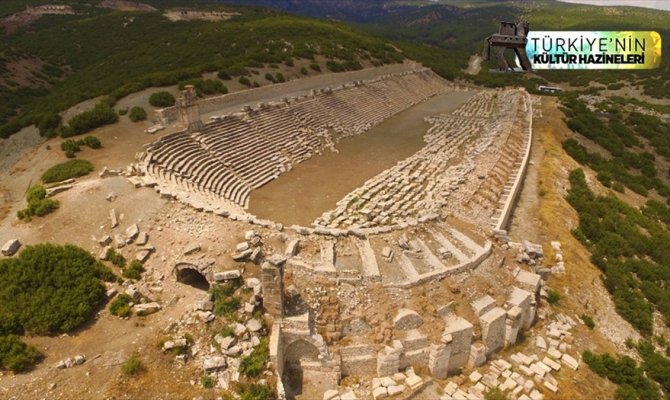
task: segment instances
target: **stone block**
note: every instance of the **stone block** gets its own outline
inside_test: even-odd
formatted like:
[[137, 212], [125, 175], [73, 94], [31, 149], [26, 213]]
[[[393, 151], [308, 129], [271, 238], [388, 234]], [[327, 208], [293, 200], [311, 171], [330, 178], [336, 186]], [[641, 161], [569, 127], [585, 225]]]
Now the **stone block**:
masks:
[[476, 315], [480, 317], [492, 309], [496, 306], [495, 301], [491, 296], [487, 295], [479, 298], [471, 303], [473, 309]]
[[417, 328], [423, 324], [423, 320], [420, 315], [416, 312], [412, 310], [406, 309], [399, 309], [394, 319], [394, 328], [400, 330], [408, 330]]
[[504, 347], [505, 341], [505, 331], [507, 314], [505, 310], [499, 307], [495, 307], [480, 317], [480, 321], [482, 332], [482, 340], [486, 347], [486, 352], [487, 356]]
[[1, 252], [3, 256], [11, 256], [15, 254], [19, 249], [21, 246], [20, 240], [16, 239], [12, 239], [8, 241], [2, 246]]
[[449, 371], [457, 370], [465, 366], [469, 359], [470, 353], [470, 348], [472, 340], [473, 326], [469, 321], [457, 316], [450, 316], [445, 319], [446, 325], [443, 334], [443, 338], [449, 337], [451, 339], [449, 343], [451, 347], [451, 352], [449, 364]]
[[520, 270], [516, 277], [516, 279], [519, 284], [521, 288], [535, 294], [539, 292], [541, 281], [541, 277], [540, 275], [523, 270]]

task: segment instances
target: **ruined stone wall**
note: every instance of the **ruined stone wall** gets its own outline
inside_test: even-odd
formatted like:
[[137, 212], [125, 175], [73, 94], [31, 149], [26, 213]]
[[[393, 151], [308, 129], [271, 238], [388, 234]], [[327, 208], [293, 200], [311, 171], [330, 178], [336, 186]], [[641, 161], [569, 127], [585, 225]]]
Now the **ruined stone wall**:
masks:
[[530, 95], [525, 91], [525, 100], [524, 105], [527, 116], [528, 123], [527, 132], [527, 140], [522, 161], [513, 184], [510, 190], [499, 218], [495, 225], [495, 229], [504, 229], [508, 223], [521, 191], [526, 172], [529, 159], [533, 136], [532, 131], [532, 117], [533, 113], [532, 108], [532, 101]]

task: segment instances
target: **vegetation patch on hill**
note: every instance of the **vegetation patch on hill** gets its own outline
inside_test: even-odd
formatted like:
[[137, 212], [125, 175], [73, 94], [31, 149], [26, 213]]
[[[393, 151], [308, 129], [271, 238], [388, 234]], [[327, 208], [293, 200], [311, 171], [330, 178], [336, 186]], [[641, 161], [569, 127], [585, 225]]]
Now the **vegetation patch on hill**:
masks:
[[593, 193], [586, 182], [584, 172], [580, 169], [570, 172], [570, 188], [567, 199], [579, 215], [579, 226], [572, 232], [592, 254], [592, 262], [603, 271], [605, 286], [613, 298], [616, 309], [619, 314], [644, 335], [648, 337], [653, 334], [653, 311], [660, 311], [666, 325], [670, 326], [670, 293], [667, 288], [670, 283], [670, 233], [669, 226], [658, 216], [663, 215], [667, 220], [670, 210], [667, 206], [659, 202], [648, 202], [641, 210], [631, 206], [611, 194], [604, 196], [598, 196]]
[[40, 354], [33, 348], [24, 344], [14, 335], [26, 333], [42, 335], [49, 335], [72, 331], [85, 323], [106, 300], [106, 291], [100, 280], [112, 281], [115, 277], [109, 269], [100, 263], [88, 252], [78, 247], [70, 245], [60, 246], [49, 244], [41, 244], [33, 246], [28, 246], [16, 257], [0, 260], [0, 347], [0, 359], [3, 367], [18, 372], [26, 370], [40, 359]]
[[17, 212], [17, 217], [22, 220], [30, 221], [33, 216], [44, 216], [59, 208], [59, 201], [52, 199], [46, 197], [46, 189], [41, 185], [35, 185], [30, 188], [26, 194], [27, 204], [26, 208]]
[[[605, 110], [594, 112], [588, 109], [584, 102], [579, 100], [574, 94], [567, 94], [562, 99], [562, 110], [567, 118], [566, 123], [570, 129], [597, 143], [610, 154], [611, 159], [589, 151], [575, 139], [568, 139], [563, 142], [563, 146], [567, 153], [581, 164], [588, 166], [598, 173], [598, 179], [603, 185], [622, 191], [623, 186], [646, 197], [652, 189], [670, 203], [670, 189], [663, 179], [669, 176], [667, 171], [659, 173], [655, 163], [657, 155], [670, 160], [670, 126], [654, 116], [633, 112], [626, 114], [617, 106], [603, 106]], [[651, 153], [645, 149], [645, 142], [648, 142], [656, 154]]]
[[94, 169], [93, 165], [89, 161], [83, 160], [71, 160], [55, 165], [44, 172], [41, 178], [44, 183], [48, 183], [57, 182], [72, 178], [80, 177], [88, 174]]
[[[108, 94], [113, 101], [149, 87], [169, 86], [193, 79], [202, 79], [202, 73], [240, 70], [250, 65], [289, 64], [295, 59], [313, 59], [318, 55], [337, 63], [339, 68], [352, 69], [359, 68], [358, 61], [364, 59], [379, 64], [398, 62], [406, 58], [386, 41], [340, 23], [311, 20], [255, 8], [239, 8], [226, 6], [217, 8], [239, 12], [239, 16], [227, 21], [215, 23], [196, 21], [171, 22], [159, 13], [121, 12], [91, 8], [83, 15], [63, 17], [44, 17], [30, 27], [31, 33], [4, 37], [0, 44], [0, 54], [13, 54], [13, 58], [33, 58], [42, 60], [45, 67], [39, 72], [49, 84], [35, 87], [0, 85], [0, 137], [7, 137], [23, 127], [52, 117], [54, 111], [62, 111], [84, 100]], [[108, 103], [69, 122], [74, 132], [78, 134], [115, 120]], [[203, 93], [227, 91], [219, 81], [203, 81], [198, 86]], [[0, 62], [0, 77], [8, 59]], [[198, 46], [193, 46], [192, 37], [198, 37]]]

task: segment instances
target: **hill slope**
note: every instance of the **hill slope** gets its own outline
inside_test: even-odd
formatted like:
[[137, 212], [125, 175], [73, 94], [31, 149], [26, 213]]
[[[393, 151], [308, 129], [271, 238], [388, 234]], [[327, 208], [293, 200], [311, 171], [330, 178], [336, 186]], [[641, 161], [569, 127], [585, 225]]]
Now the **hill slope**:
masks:
[[319, 21], [257, 9], [229, 7], [214, 8], [235, 14], [230, 20], [210, 22], [200, 20], [172, 22], [158, 12], [121, 12], [81, 5], [72, 1], [78, 15], [47, 15], [15, 34], [3, 36], [0, 42], [0, 136], [6, 137], [22, 127], [39, 121], [43, 115], [60, 111], [86, 99], [108, 94], [116, 99], [150, 86], [170, 85], [201, 76], [205, 72], [214, 72], [224, 69], [231, 71], [233, 76], [247, 74], [244, 68], [268, 64], [291, 63], [294, 58], [313, 59], [316, 55], [331, 61], [331, 70], [360, 69], [362, 60], [377, 65], [401, 61], [405, 57], [385, 41], [339, 23]]
[[[523, 85], [532, 90], [537, 83], [556, 82], [569, 82], [579, 85], [587, 85], [591, 81], [598, 81], [604, 84], [625, 80], [643, 87], [645, 94], [659, 98], [670, 97], [670, 61], [666, 56], [660, 69], [649, 71], [627, 71], [602, 74], [595, 72], [555, 71], [521, 75], [488, 74], [488, 69], [493, 65], [487, 64], [481, 74], [473, 78], [465, 75], [462, 71], [467, 65], [469, 55], [481, 53], [484, 38], [497, 31], [500, 21], [529, 20], [531, 30], [655, 30], [665, 37], [670, 37], [670, 12], [634, 7], [606, 7], [563, 3], [552, 0], [527, 2], [519, 1], [487, 1], [448, 0], [433, 2], [416, 0], [404, 1], [373, 1], [366, 7], [346, 1], [333, 0], [321, 2], [314, 1], [260, 0], [230, 0], [229, 2], [258, 4], [289, 12], [324, 18], [338, 18], [355, 24], [366, 31], [405, 43], [402, 47], [409, 55], [449, 78], [462, 77], [488, 86], [511, 85]], [[666, 55], [670, 53], [670, 41], [665, 40], [663, 51]], [[416, 44], [430, 46], [430, 50]]]

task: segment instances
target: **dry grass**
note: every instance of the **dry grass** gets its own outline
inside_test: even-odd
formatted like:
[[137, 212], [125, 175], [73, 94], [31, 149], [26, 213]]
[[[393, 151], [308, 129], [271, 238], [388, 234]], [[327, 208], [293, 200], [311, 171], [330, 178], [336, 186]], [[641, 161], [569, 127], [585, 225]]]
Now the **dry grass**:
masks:
[[[560, 305], [555, 307], [556, 311], [575, 316], [586, 314], [592, 315], [596, 321], [596, 328], [593, 332], [582, 326], [574, 330], [575, 342], [573, 349], [580, 352], [587, 349], [598, 352], [617, 352], [617, 347], [612, 342], [613, 337], [608, 338], [599, 333], [599, 328], [607, 326], [620, 326], [624, 336], [632, 330], [615, 312], [612, 302], [602, 284], [600, 271], [590, 262], [590, 253], [572, 236], [571, 229], [577, 225], [578, 217], [574, 210], [564, 198], [569, 187], [568, 178], [569, 171], [580, 166], [562, 150], [561, 141], [570, 132], [562, 120], [562, 114], [556, 107], [556, 98], [542, 98], [543, 118], [535, 120], [535, 133], [539, 134], [544, 153], [544, 159], [539, 168], [539, 191], [543, 194], [538, 211], [541, 228], [544, 236], [561, 242], [567, 273], [552, 276], [549, 286], [560, 291], [562, 295]], [[585, 364], [575, 373], [559, 373], [560, 389], [558, 395], [546, 396], [547, 399], [583, 398], [600, 399], [609, 399], [614, 397], [615, 386], [608, 381], [597, 376]], [[617, 337], [616, 340], [625, 340], [625, 337]]]

